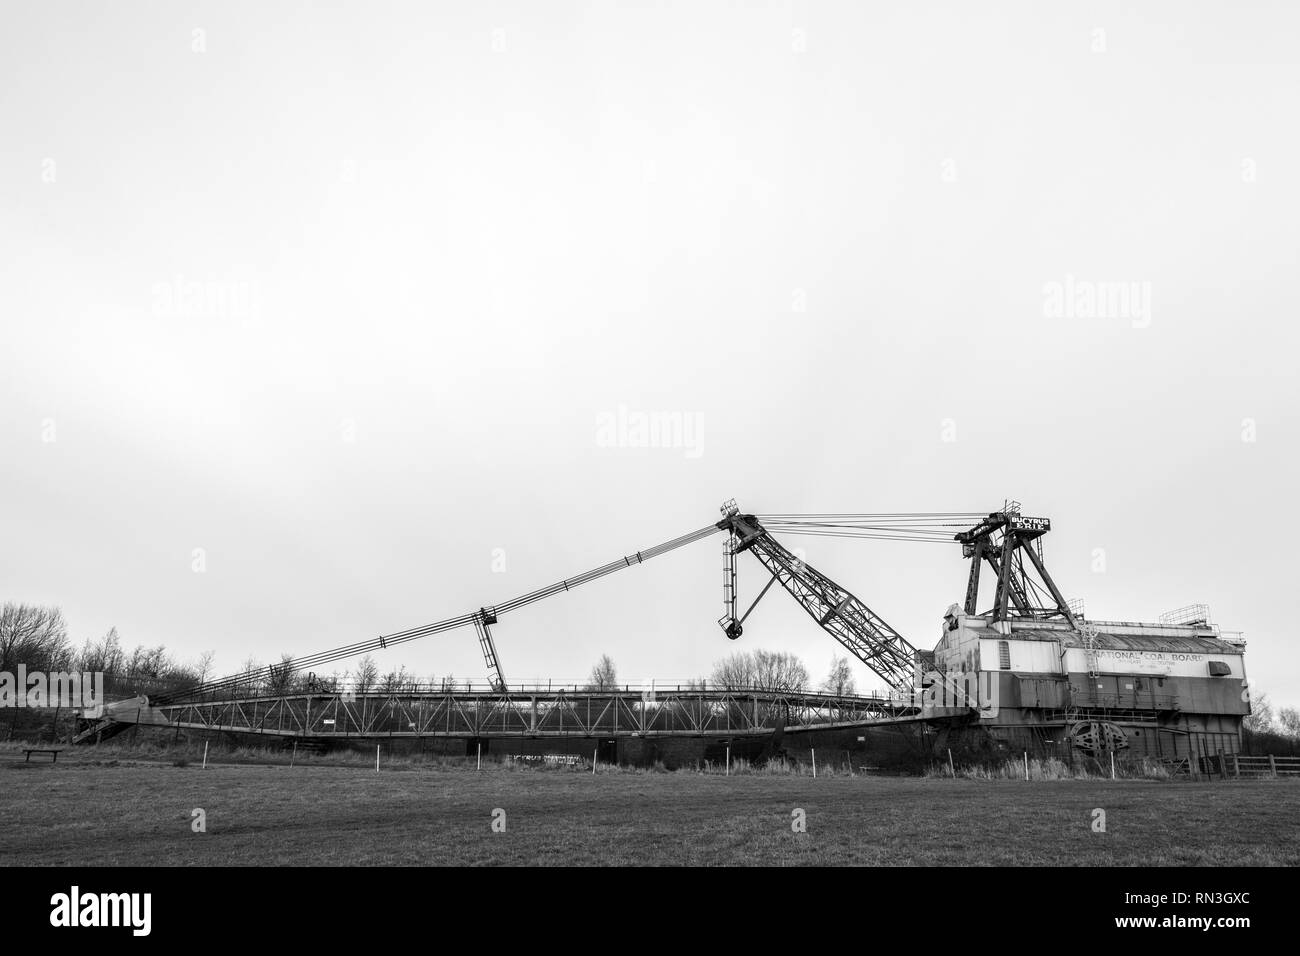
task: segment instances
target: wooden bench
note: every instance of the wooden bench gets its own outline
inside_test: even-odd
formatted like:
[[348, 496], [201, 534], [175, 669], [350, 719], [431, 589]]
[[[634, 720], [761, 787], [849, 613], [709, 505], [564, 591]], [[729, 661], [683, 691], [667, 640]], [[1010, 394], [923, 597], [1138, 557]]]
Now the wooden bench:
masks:
[[50, 754], [52, 757], [52, 762], [57, 762], [57, 755], [61, 752], [63, 748], [24, 748], [25, 758], [25, 762], [29, 762], [32, 754]]

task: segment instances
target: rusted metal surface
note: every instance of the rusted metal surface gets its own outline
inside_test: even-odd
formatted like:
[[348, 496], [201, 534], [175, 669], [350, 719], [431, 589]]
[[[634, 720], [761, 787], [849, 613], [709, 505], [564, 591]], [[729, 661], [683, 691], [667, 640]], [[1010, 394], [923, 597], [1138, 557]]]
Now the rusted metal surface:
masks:
[[[1119, 634], [1098, 630], [1094, 638], [1095, 647], [1104, 650], [1121, 650], [1178, 653], [1241, 655], [1242, 651], [1239, 647], [1217, 638], [1203, 637]], [[1064, 629], [1016, 629], [1008, 638], [1014, 640], [1029, 640], [1059, 642], [1067, 647], [1084, 647], [1084, 636], [1077, 632]]]

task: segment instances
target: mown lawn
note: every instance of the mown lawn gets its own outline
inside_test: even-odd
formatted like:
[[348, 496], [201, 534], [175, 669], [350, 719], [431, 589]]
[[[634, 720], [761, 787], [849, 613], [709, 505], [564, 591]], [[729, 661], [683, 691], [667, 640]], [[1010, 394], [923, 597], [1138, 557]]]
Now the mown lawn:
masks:
[[[519, 864], [938, 865], [1027, 864], [1066, 865], [1300, 865], [1300, 784], [1287, 781], [1214, 782], [1064, 781], [1039, 782], [857, 777], [720, 776], [691, 773], [589, 773], [542, 770], [417, 769], [384, 771], [347, 767], [102, 765], [75, 757], [37, 766], [6, 756], [0, 763], [0, 865], [362, 865]], [[191, 832], [192, 810], [205, 810], [207, 833]], [[792, 833], [792, 810], [806, 812], [807, 833]], [[1093, 832], [1094, 808], [1106, 812], [1106, 833]], [[493, 810], [505, 810], [505, 833], [492, 832]]]

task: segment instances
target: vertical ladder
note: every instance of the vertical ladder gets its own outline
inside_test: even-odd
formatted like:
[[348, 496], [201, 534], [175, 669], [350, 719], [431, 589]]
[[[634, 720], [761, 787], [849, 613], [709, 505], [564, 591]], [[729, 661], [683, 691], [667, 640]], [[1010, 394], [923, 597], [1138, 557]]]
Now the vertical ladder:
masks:
[[1099, 667], [1096, 643], [1096, 639], [1099, 633], [1094, 624], [1080, 619], [1079, 630], [1087, 664], [1089, 677], [1095, 679], [1099, 674]]
[[499, 660], [490, 629], [490, 625], [497, 623], [497, 615], [487, 608], [483, 608], [473, 616], [473, 620], [487, 668], [490, 682], [495, 690], [504, 690], [506, 686], [503, 673], [500, 666]]
[[724, 614], [718, 622], [730, 638], [739, 637], [741, 631], [737, 616], [737, 585], [736, 550], [738, 540], [734, 534], [728, 536], [723, 543], [723, 592]]

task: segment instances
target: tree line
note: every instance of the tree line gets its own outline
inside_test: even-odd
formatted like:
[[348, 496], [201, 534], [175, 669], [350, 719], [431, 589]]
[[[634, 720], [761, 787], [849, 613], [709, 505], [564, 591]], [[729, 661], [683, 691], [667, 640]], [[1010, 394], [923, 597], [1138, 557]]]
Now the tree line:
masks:
[[206, 652], [193, 661], [183, 662], [174, 657], [163, 645], [126, 647], [113, 627], [99, 639], [87, 638], [79, 647], [70, 636], [68, 626], [59, 608], [7, 602], [0, 609], [0, 671], [14, 673], [21, 664], [31, 671], [54, 672], [102, 672], [107, 680], [115, 678], [133, 678], [142, 680], [198, 683], [212, 676], [214, 652]]
[[1300, 737], [1300, 711], [1293, 707], [1283, 707], [1275, 712], [1273, 705], [1267, 694], [1261, 694], [1252, 701], [1252, 713], [1244, 719], [1243, 724], [1247, 730], [1258, 733], [1279, 733], [1285, 736]]
[[[710, 676], [687, 682], [688, 689], [704, 689], [708, 687], [723, 690], [751, 689], [774, 692], [803, 693], [814, 689], [808, 669], [795, 654], [754, 649], [750, 651], [734, 653], [714, 663]], [[834, 657], [826, 678], [815, 689], [820, 692], [850, 697], [856, 693], [856, 685], [848, 659], [844, 657]], [[584, 691], [613, 690], [619, 686], [615, 665], [609, 655], [603, 655], [592, 670]]]

